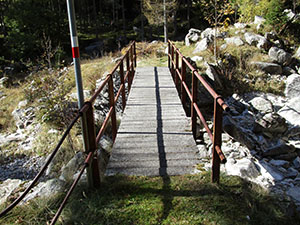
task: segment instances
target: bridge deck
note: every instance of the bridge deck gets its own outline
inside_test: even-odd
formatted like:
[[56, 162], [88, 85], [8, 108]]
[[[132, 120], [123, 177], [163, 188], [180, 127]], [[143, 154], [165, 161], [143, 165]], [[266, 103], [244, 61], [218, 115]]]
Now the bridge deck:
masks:
[[147, 68], [137, 68], [131, 91], [129, 95], [126, 108], [122, 118], [120, 126], [107, 169], [106, 174], [108, 176], [117, 174], [155, 176], [164, 175], [176, 175], [193, 173], [196, 164], [199, 163], [198, 151], [189, 125], [189, 121], [184, 111], [168, 68], [145, 67]]

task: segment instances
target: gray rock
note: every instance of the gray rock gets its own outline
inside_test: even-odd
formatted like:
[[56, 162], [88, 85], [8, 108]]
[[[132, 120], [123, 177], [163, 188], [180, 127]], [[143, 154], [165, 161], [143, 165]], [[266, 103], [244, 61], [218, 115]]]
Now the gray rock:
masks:
[[266, 38], [260, 35], [252, 33], [247, 32], [247, 33], [244, 34], [244, 37], [246, 41], [249, 45], [253, 45], [256, 46], [261, 49], [265, 49], [265, 50], [269, 49], [269, 43]]
[[[201, 37], [202, 39], [207, 38], [211, 40], [212, 40], [215, 35], [215, 29], [211, 28], [207, 28], [201, 33]], [[219, 38], [223, 37], [222, 32], [221, 34], [217, 28], [216, 33], [216, 37]]]
[[61, 180], [65, 181], [72, 180], [73, 176], [78, 169], [80, 168], [84, 161], [84, 156], [82, 152], [80, 152], [76, 154], [75, 155], [65, 166], [63, 166], [61, 174], [59, 178]]
[[265, 115], [260, 119], [256, 120], [256, 123], [254, 127], [254, 132], [258, 133], [261, 132], [265, 135], [271, 138], [275, 135], [275, 136], [278, 134], [282, 134], [287, 131], [288, 127], [288, 124], [287, 124], [285, 119], [278, 114], [276, 113], [269, 113]]
[[233, 161], [230, 161], [225, 164], [226, 173], [229, 175], [233, 175], [243, 177], [241, 178], [249, 179], [258, 177], [260, 174], [259, 170], [257, 168], [251, 159], [244, 158], [240, 160], [235, 161], [237, 162], [235, 163], [230, 163]]
[[288, 168], [290, 163], [288, 161], [282, 160], [276, 160], [272, 159], [271, 161], [270, 159], [270, 164], [274, 165], [272, 166], [281, 167]]
[[274, 63], [260, 62], [251, 62], [252, 65], [266, 73], [275, 74], [282, 74], [282, 67], [279, 65]]
[[[12, 113], [13, 117], [15, 121], [15, 123], [18, 128], [19, 129], [23, 129], [27, 127], [28, 125], [32, 123], [34, 118], [35, 118], [35, 108], [33, 107], [23, 108], [18, 106]], [[22, 103], [20, 106], [24, 103], [22, 102], [20, 103]]]
[[195, 42], [199, 41], [201, 35], [201, 31], [197, 29], [191, 28], [188, 33], [185, 37], [185, 44], [186, 46], [190, 46], [191, 43], [197, 43]]
[[227, 44], [232, 44], [237, 46], [241, 46], [245, 44], [244, 43], [240, 37], [232, 37], [228, 38], [225, 38], [226, 45]]
[[22, 182], [21, 180], [17, 179], [8, 179], [0, 183], [0, 205], [1, 205], [6, 202], [8, 197], [12, 194], [12, 192], [18, 188]]
[[10, 80], [8, 77], [2, 77], [0, 80], [0, 87], [4, 88], [8, 88]]
[[289, 67], [284, 67], [281, 69], [283, 69], [282, 73], [284, 74], [282, 75], [288, 76], [292, 74], [296, 74], [296, 71], [293, 69]]
[[281, 141], [280, 141], [275, 145], [270, 147], [263, 151], [263, 156], [276, 156], [284, 154], [291, 153], [295, 151], [295, 148], [292, 146], [288, 145]]
[[291, 124], [295, 126], [300, 126], [300, 104], [299, 97], [294, 97], [287, 102], [285, 106], [281, 108], [278, 112], [278, 114], [284, 118]]
[[291, 152], [289, 153], [280, 155], [274, 156], [274, 159], [285, 160], [289, 161], [293, 161], [297, 156], [297, 153], [295, 152]]
[[285, 193], [288, 195], [294, 199], [294, 200], [299, 201], [300, 201], [300, 187], [296, 186], [292, 187]]
[[293, 162], [294, 167], [297, 169], [299, 169], [300, 167], [300, 158], [298, 155], [298, 158], [297, 156]]
[[24, 198], [23, 202], [26, 202], [34, 198], [39, 197], [47, 197], [52, 196], [62, 191], [65, 184], [64, 182], [58, 179], [50, 179], [52, 180], [47, 180], [49, 181], [39, 183], [36, 187], [34, 187], [32, 192], [30, 193]]
[[264, 98], [259, 96], [254, 98], [249, 102], [255, 109], [264, 114], [269, 113], [273, 111], [273, 106], [271, 102]]
[[294, 57], [299, 58], [300, 58], [300, 46], [299, 46], [295, 54], [294, 53]]
[[226, 114], [223, 118], [223, 130], [236, 140], [238, 141], [249, 148], [250, 149], [254, 149], [255, 147], [255, 140], [253, 140], [252, 135], [249, 130], [247, 130], [243, 128], [237, 124], [234, 119], [227, 115]]
[[274, 167], [267, 163], [263, 160], [261, 160], [258, 165], [259, 165], [261, 174], [265, 177], [275, 181], [280, 181], [284, 179], [285, 178], [283, 174], [275, 167]]
[[204, 59], [204, 58], [199, 56], [195, 56], [191, 58], [192, 60], [196, 62], [199, 61], [203, 61]]
[[245, 23], [236, 23], [235, 22], [234, 27], [238, 29], [243, 29], [247, 27], [248, 25]]
[[298, 171], [291, 167], [292, 168], [288, 168], [287, 170], [286, 177], [290, 178], [294, 178], [297, 177], [298, 173]]
[[254, 22], [252, 23], [257, 24], [262, 24], [266, 21], [262, 16], [258, 16], [256, 15], [254, 19]]
[[284, 92], [286, 97], [290, 98], [290, 99], [295, 97], [299, 97], [300, 89], [300, 75], [296, 74], [293, 74], [289, 76], [286, 81], [286, 87]]
[[215, 85], [215, 89], [220, 90], [224, 89], [223, 88], [223, 85], [219, 75], [216, 69], [217, 67], [217, 65], [206, 63], [204, 64], [207, 66], [206, 73], [211, 80], [212, 81], [213, 81]]
[[210, 158], [211, 152], [205, 145], [199, 144], [201, 145], [197, 145], [199, 152], [199, 156], [201, 159], [206, 158]]
[[285, 66], [290, 64], [292, 59], [292, 55], [291, 54], [286, 52], [282, 49], [275, 47], [271, 47], [269, 50], [268, 54], [271, 60], [282, 65], [286, 65]]
[[203, 38], [202, 40], [196, 43], [196, 47], [194, 51], [193, 50], [193, 54], [196, 54], [201, 52], [207, 50], [209, 46], [211, 43], [210, 39], [206, 38]]
[[275, 32], [266, 32], [264, 37], [269, 41], [273, 41], [278, 39], [278, 38]]

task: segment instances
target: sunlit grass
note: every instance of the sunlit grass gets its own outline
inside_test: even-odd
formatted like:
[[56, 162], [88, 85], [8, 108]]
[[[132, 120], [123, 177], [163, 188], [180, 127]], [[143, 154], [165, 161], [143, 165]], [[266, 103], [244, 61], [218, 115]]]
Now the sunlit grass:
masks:
[[[295, 218], [286, 216], [278, 204], [278, 200], [270, 196], [262, 189], [256, 185], [245, 181], [238, 177], [226, 176], [222, 175], [220, 185], [210, 183], [210, 173], [205, 172], [197, 175], [174, 176], [170, 177], [128, 177], [122, 176], [108, 177], [99, 190], [92, 190], [84, 186], [78, 187], [72, 196], [57, 224], [175, 224], [203, 224], [207, 225], [216, 224], [228, 225], [253, 224], [268, 224], [272, 225], [283, 224], [297, 224], [299, 218]], [[37, 199], [23, 206], [17, 208], [8, 216], [0, 220], [0, 223], [9, 224], [14, 224], [17, 220], [19, 224], [45, 224], [51, 220], [55, 213], [64, 194], [61, 194], [50, 199]]]

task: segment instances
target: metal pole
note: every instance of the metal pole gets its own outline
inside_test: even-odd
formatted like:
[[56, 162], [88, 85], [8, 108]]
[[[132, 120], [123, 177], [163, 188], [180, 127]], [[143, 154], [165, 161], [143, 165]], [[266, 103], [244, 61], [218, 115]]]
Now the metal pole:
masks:
[[72, 51], [73, 59], [75, 70], [75, 74], [77, 90], [78, 98], [78, 105], [80, 109], [83, 106], [84, 102], [84, 97], [83, 92], [82, 81], [80, 65], [79, 48], [76, 25], [75, 16], [74, 0], [67, 0], [68, 17], [69, 21], [70, 34], [72, 47]]
[[166, 7], [166, 1], [164, 0], [163, 3], [163, 8], [164, 24], [164, 43], [167, 43], [168, 39], [167, 23]]
[[[77, 91], [78, 101], [78, 106], [80, 110], [83, 107], [84, 103], [83, 87], [82, 82], [80, 63], [79, 45], [78, 41], [75, 16], [74, 0], [66, 0], [67, 2], [67, 6], [69, 23], [70, 33], [72, 48], [72, 52], [75, 71], [75, 75]], [[89, 135], [87, 126], [87, 116], [84, 112], [81, 121], [83, 139], [84, 149], [87, 154], [91, 151], [95, 151], [95, 147], [91, 144], [93, 140], [89, 140]], [[87, 168], [88, 177], [93, 177], [91, 168]], [[91, 187], [95, 186], [96, 181], [95, 183], [92, 179], [88, 179], [89, 183]]]

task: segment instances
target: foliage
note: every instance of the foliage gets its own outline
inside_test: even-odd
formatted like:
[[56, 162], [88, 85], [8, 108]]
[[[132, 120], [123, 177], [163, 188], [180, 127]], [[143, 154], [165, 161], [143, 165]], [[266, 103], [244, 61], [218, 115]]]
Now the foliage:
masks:
[[277, 31], [287, 22], [287, 18], [284, 12], [284, 1], [282, 0], [270, 0], [269, 4], [268, 5], [268, 9], [265, 15], [266, 21], [268, 23], [274, 27]]
[[208, 1], [202, 1], [203, 6], [205, 10], [204, 11], [204, 17], [211, 25], [216, 26], [222, 26], [227, 27], [232, 23], [233, 19], [232, 15], [236, 12], [235, 11], [232, 5], [229, 0], [210, 0]]
[[[158, 0], [143, 0], [143, 10], [144, 14], [148, 20], [148, 22], [152, 25], [159, 26], [163, 24], [163, 6], [162, 1]], [[166, 0], [166, 8], [168, 16], [168, 20], [171, 20], [172, 17], [170, 16], [174, 10], [176, 10], [177, 5], [177, 1], [175, 0]]]
[[65, 98], [66, 94], [68, 94], [74, 85], [71, 79], [58, 72], [54, 74], [53, 73], [44, 71], [43, 73], [37, 73], [33, 78], [31, 82], [24, 90], [25, 97], [28, 101], [33, 102], [37, 100], [39, 108], [37, 115], [40, 121], [45, 122], [51, 122], [60, 127], [64, 127], [69, 120], [66, 120], [71, 112], [67, 109], [71, 107], [69, 103]]

